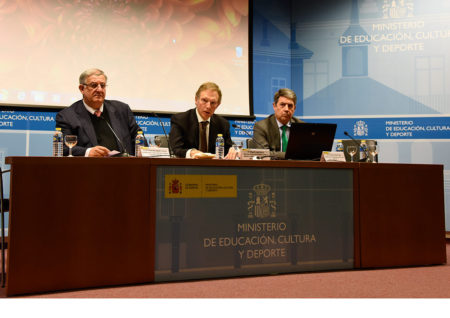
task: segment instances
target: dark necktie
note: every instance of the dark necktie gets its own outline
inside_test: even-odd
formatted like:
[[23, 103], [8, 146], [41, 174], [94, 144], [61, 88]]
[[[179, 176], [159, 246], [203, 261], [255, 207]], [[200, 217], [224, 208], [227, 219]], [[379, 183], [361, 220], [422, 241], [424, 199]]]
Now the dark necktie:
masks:
[[283, 126], [282, 127], [282, 152], [286, 152], [288, 140], [286, 132], [286, 128], [287, 126], [285, 125]]
[[207, 142], [206, 134], [207, 126], [210, 123], [207, 121], [204, 121], [200, 122], [200, 145], [199, 150], [202, 152], [207, 152], [208, 147]]

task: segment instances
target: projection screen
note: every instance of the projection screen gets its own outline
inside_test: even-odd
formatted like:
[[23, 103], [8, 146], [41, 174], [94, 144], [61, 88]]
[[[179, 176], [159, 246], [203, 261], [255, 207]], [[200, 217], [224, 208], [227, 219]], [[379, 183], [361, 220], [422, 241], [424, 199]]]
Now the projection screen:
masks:
[[2, 43], [0, 53], [0, 105], [47, 106], [68, 106], [81, 97], [78, 87], [78, 77], [83, 70], [94, 67], [102, 69], [108, 75], [107, 99], [115, 99], [127, 102], [135, 112], [179, 112], [193, 107], [195, 92], [200, 84], [207, 81], [216, 82], [221, 88], [223, 95], [222, 104], [216, 112], [223, 114], [238, 115], [249, 115], [248, 28], [248, 0], [34, 0], [0, 0], [0, 36]]

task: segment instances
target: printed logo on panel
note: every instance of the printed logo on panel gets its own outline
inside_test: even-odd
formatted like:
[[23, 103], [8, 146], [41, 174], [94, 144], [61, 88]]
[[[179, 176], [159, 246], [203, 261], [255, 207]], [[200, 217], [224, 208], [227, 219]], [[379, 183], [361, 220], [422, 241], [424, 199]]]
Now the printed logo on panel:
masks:
[[364, 121], [360, 120], [355, 123], [353, 130], [353, 135], [357, 137], [368, 136], [368, 126]]
[[173, 175], [165, 174], [165, 198], [237, 198], [237, 175], [188, 175], [176, 174]]
[[261, 218], [276, 217], [276, 198], [275, 193], [270, 191], [271, 189], [270, 185], [264, 184], [258, 184], [253, 187], [253, 192], [249, 192], [248, 209], [248, 218]]
[[414, 5], [413, 0], [384, 0], [383, 7], [382, 6], [383, 14], [383, 19], [395, 18], [393, 19], [399, 18], [414, 17]]
[[172, 179], [170, 183], [169, 184], [169, 193], [172, 194], [181, 194], [182, 192], [182, 183], [177, 179]]

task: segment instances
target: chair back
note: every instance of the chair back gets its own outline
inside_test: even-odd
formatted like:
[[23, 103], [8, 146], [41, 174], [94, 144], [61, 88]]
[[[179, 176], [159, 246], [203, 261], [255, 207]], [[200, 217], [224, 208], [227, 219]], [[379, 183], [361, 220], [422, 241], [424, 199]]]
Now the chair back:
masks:
[[247, 138], [249, 139], [246, 139], [246, 147], [249, 149], [258, 149], [259, 147], [257, 143], [251, 138]]

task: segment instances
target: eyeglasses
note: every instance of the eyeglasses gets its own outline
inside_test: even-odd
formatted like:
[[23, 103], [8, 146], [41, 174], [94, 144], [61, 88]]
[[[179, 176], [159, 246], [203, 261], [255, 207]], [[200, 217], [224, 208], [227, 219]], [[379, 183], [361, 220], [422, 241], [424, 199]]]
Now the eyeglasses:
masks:
[[102, 89], [105, 89], [107, 85], [105, 84], [107, 83], [93, 83], [95, 82], [87, 84], [81, 84], [88, 87], [92, 89], [96, 89], [99, 85]]

